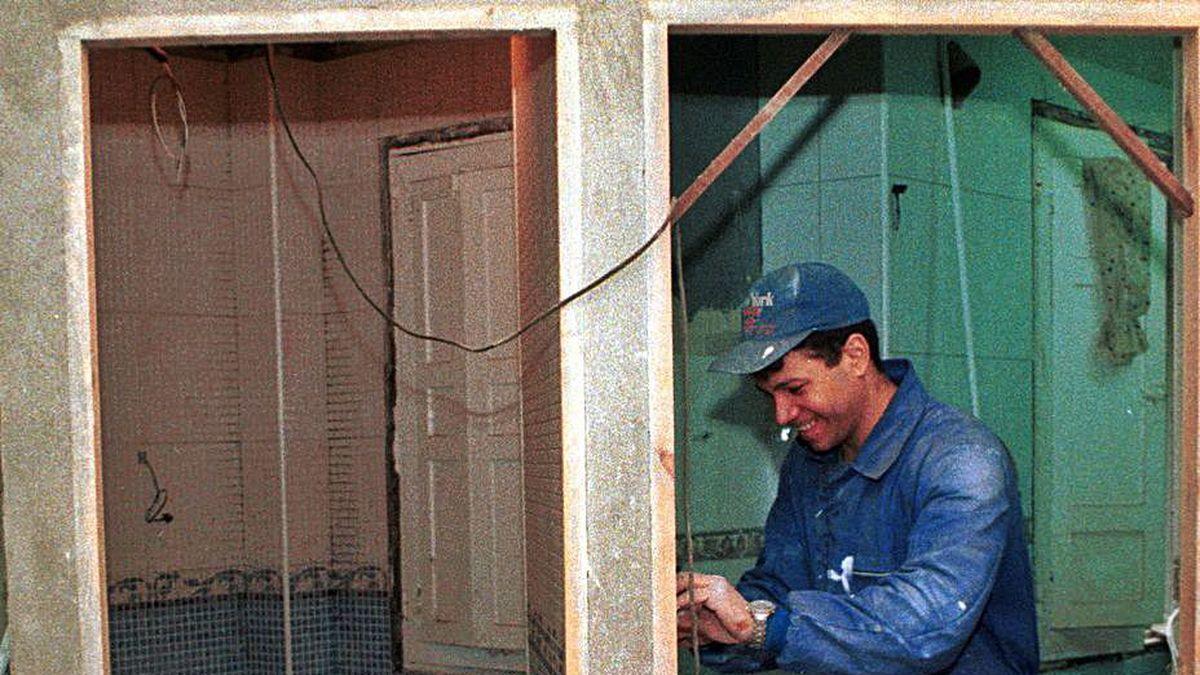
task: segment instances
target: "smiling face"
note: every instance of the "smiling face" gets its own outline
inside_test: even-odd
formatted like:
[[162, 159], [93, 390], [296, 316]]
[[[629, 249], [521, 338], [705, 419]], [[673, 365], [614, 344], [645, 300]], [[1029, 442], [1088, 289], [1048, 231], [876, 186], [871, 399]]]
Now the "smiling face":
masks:
[[754, 375], [757, 387], [773, 398], [776, 424], [792, 426], [802, 441], [818, 453], [847, 446], [843, 449], [853, 455], [869, 433], [877, 418], [871, 415], [872, 391], [868, 377], [874, 372], [865, 340], [859, 335], [852, 335], [843, 347], [841, 360], [832, 367], [823, 359], [802, 348], [793, 350], [784, 356], [779, 369]]

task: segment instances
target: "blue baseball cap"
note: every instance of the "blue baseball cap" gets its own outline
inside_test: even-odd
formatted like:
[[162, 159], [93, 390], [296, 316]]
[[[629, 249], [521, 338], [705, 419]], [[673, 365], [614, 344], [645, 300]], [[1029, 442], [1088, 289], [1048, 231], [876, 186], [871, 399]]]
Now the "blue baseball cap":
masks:
[[748, 301], [742, 312], [741, 341], [725, 354], [712, 362], [708, 370], [738, 374], [751, 374], [768, 367], [798, 345], [814, 332], [835, 329], [865, 321], [870, 318], [867, 300], [864, 294], [850, 278], [833, 266], [816, 261], [788, 265], [768, 273], [751, 286]]

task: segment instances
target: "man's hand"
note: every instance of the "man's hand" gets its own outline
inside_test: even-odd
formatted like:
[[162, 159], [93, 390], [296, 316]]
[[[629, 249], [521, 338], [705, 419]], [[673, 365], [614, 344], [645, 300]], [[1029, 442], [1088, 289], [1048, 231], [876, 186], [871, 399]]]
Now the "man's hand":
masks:
[[[696, 607], [695, 614], [698, 625], [697, 634], [697, 641], [700, 647], [714, 642], [726, 644], [739, 643], [738, 639], [727, 631], [715, 614], [710, 610], [704, 607]], [[692, 628], [692, 610], [687, 607], [677, 610], [677, 639], [680, 647], [691, 648]]]
[[[753, 620], [747, 608], [747, 602], [729, 582], [722, 576], [683, 572], [677, 575], [677, 609], [678, 635], [681, 641], [690, 640], [692, 625], [690, 604], [696, 609], [698, 641], [702, 645], [711, 642], [734, 644], [748, 641], [753, 635]], [[689, 581], [692, 586], [689, 598]]]

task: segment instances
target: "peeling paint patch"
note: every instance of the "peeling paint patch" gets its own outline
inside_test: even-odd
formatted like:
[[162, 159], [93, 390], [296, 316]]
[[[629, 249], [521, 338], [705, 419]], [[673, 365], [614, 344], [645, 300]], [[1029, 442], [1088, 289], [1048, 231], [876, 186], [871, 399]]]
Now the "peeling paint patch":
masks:
[[670, 449], [663, 447], [657, 447], [656, 452], [660, 466], [673, 481], [675, 477], [675, 455]]

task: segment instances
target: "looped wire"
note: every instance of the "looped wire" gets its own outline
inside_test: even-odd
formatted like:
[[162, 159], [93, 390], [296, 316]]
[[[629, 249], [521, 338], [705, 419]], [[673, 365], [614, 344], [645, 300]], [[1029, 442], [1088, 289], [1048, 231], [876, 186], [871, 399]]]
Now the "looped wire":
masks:
[[[172, 71], [168, 63], [163, 62], [163, 74], [159, 75], [151, 84], [149, 92], [149, 101], [152, 124], [157, 138], [169, 158], [175, 163], [176, 181], [181, 183], [186, 163], [189, 138], [190, 134], [185, 101], [182, 88]], [[177, 151], [171, 147], [166, 138], [159, 120], [157, 101], [160, 84], [166, 81], [174, 91], [181, 127], [180, 138]]]

